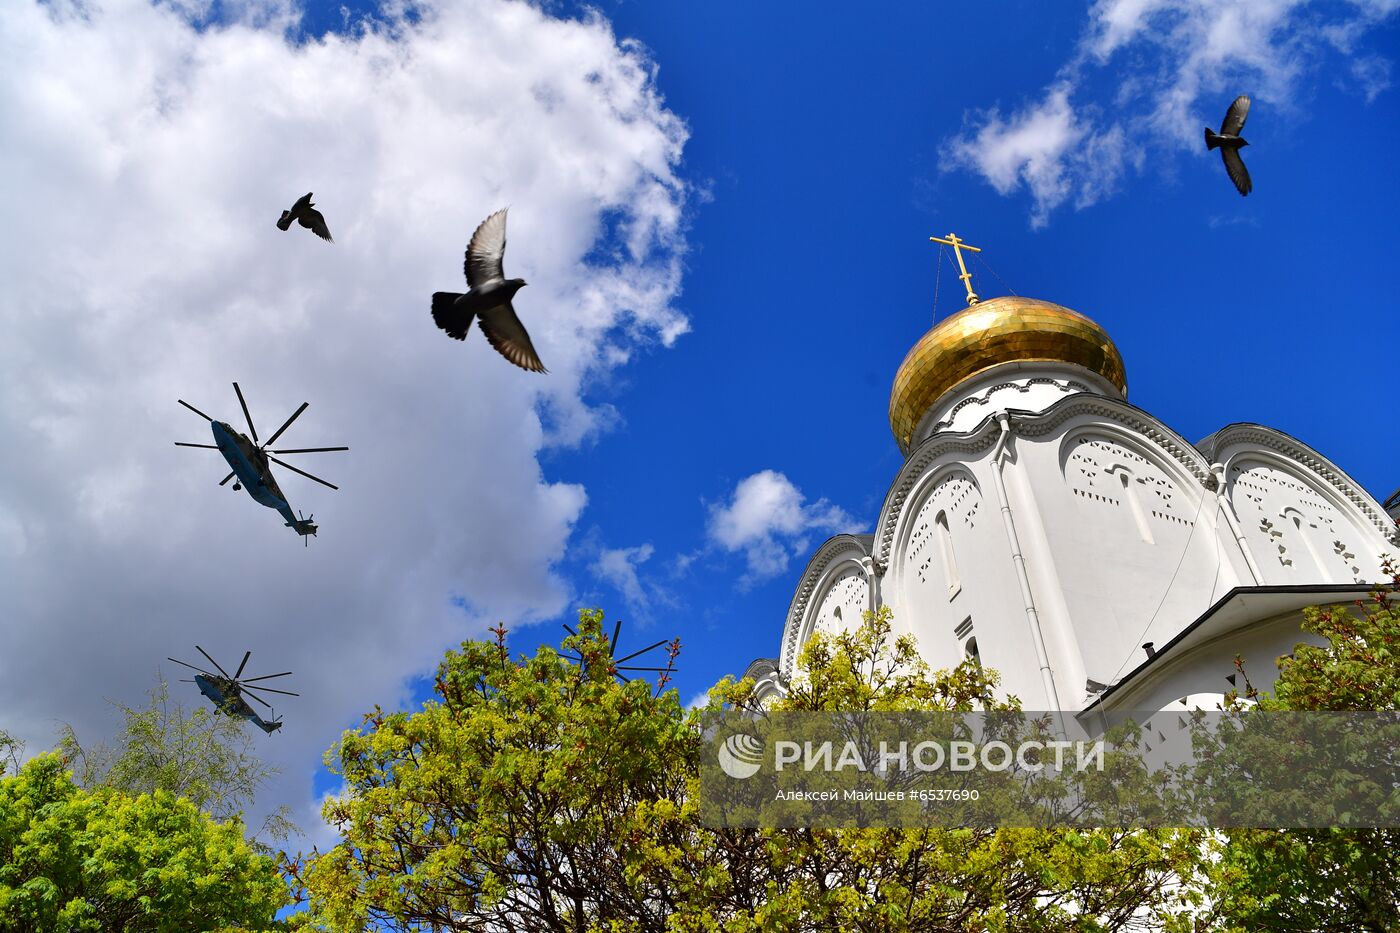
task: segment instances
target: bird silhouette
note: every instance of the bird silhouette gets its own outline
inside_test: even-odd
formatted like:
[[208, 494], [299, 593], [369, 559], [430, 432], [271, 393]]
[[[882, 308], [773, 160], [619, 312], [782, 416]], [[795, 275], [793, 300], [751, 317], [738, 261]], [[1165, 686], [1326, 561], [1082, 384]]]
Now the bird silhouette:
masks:
[[1252, 182], [1238, 150], [1250, 144], [1239, 135], [1247, 118], [1251, 101], [1248, 95], [1239, 95], [1230, 106], [1225, 117], [1219, 134], [1214, 133], [1209, 127], [1205, 127], [1205, 139], [1208, 150], [1219, 148], [1227, 171], [1236, 188], [1243, 197], [1252, 191]]
[[284, 231], [288, 230], [294, 219], [303, 227], [310, 229], [317, 235], [326, 241], [334, 242], [322, 214], [314, 208], [312, 201], [312, 192], [308, 193], [297, 201], [290, 210], [284, 210], [277, 224], [278, 228]]
[[546, 373], [526, 330], [513, 309], [512, 300], [518, 290], [527, 284], [522, 278], [505, 279], [502, 264], [506, 241], [506, 209], [501, 209], [488, 217], [477, 227], [467, 247], [464, 268], [469, 289], [467, 293], [437, 292], [432, 295], [432, 313], [435, 323], [453, 339], [464, 340], [474, 316], [491, 346], [510, 362], [528, 371]]

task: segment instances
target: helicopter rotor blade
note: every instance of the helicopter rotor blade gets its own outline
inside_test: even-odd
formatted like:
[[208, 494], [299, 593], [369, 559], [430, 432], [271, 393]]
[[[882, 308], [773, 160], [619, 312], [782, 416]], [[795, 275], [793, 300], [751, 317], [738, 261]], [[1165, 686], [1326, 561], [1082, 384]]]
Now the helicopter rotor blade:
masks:
[[198, 671], [198, 672], [207, 676], [215, 676], [208, 672], [191, 664], [169, 657], [166, 659], [173, 662], [192, 669]]
[[229, 482], [236, 474], [235, 472], [232, 472], [222, 479], [218, 485], [223, 486]]
[[177, 399], [177, 402], [188, 409], [204, 418], [208, 421], [212, 422], [214, 420], [209, 416], [182, 399]]
[[235, 381], [233, 385], [247, 422], [250, 429], [251, 436], [254, 443], [258, 443], [258, 437], [247, 406], [240, 388]]
[[667, 643], [666, 638], [654, 644], [626, 656], [622, 658], [616, 659], [614, 663], [620, 664], [656, 648]]
[[270, 710], [272, 709], [271, 705], [265, 701], [255, 695], [251, 694], [245, 694], [250, 698], [260, 703], [266, 707]]
[[610, 653], [615, 653], [622, 623], [621, 620], [617, 620], [615, 626], [612, 638], [609, 644]]
[[217, 445], [204, 444], [184, 442], [174, 442], [176, 446], [189, 447], [193, 448], [218, 449]]
[[250, 683], [262, 680], [291, 675], [293, 672], [288, 671], [276, 674], [268, 675], [264, 675], [257, 677], [245, 679], [240, 683]]
[[336, 447], [310, 448], [296, 449], [284, 449], [272, 450], [271, 453], [280, 454], [292, 454], [297, 453], [320, 452], [347, 451], [351, 448], [344, 446], [338, 446]]
[[265, 442], [264, 447], [271, 446], [276, 440], [299, 416], [308, 407], [309, 403], [303, 402], [300, 406], [274, 434]]
[[335, 490], [339, 490], [339, 487], [314, 475], [309, 473], [281, 460], [274, 456], [269, 456], [268, 459], [284, 467]]
[[196, 645], [196, 647], [215, 667], [223, 676], [232, 680], [224, 669], [200, 646]]
[[233, 677], [233, 679], [238, 680], [250, 657], [251, 651], [245, 651], [245, 655]]
[[247, 690], [264, 691], [293, 696], [300, 696], [300, 694], [293, 692], [271, 688], [256, 686], [252, 686], [244, 684], [243, 689]]

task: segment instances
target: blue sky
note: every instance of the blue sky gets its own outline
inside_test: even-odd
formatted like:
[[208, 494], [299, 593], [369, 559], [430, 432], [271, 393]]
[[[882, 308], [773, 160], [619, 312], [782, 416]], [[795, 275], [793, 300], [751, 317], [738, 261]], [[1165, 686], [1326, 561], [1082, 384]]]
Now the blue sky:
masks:
[[[1400, 202], [1400, 99], [1390, 83], [1400, 32], [1397, 4], [1269, 0], [885, 5], [872, 14], [833, 4], [550, 4], [541, 10], [499, 0], [423, 5], [411, 14], [258, 0], [221, 4], [110, 2], [12, 6], [0, 19], [0, 108], [9, 115], [0, 197], [8, 215], [30, 218], [1, 245], [7, 346], [0, 350], [0, 424], [25, 456], [0, 463], [0, 556], [21, 583], [0, 595], [11, 652], [0, 652], [0, 723], [42, 747], [60, 719], [97, 735], [113, 724], [102, 699], [139, 697], [164, 655], [188, 656], [192, 643], [297, 669], [304, 698], [268, 752], [285, 771], [278, 792], [308, 820], [322, 750], [372, 704], [416, 703], [442, 650], [503, 620], [521, 651], [559, 638], [577, 606], [603, 605], [633, 647], [676, 635], [684, 642], [677, 687], [687, 701], [755, 657], [776, 655], [785, 612], [806, 557], [830, 532], [869, 530], [901, 459], [886, 420], [890, 382], [906, 351], [932, 323], [938, 253], [927, 237], [954, 231], [985, 251], [972, 267], [984, 298], [1011, 290], [1076, 308], [1108, 328], [1126, 361], [1130, 399], [1193, 441], [1232, 421], [1259, 421], [1309, 442], [1380, 498], [1400, 484], [1393, 429], [1393, 217]], [[339, 493], [284, 482], [295, 506], [315, 511], [323, 533], [305, 552], [271, 514], [214, 487], [222, 471], [168, 444], [203, 430], [175, 396], [229, 418], [235, 378], [264, 422], [311, 401], [296, 440], [353, 447], [312, 468], [344, 486]], [[460, 286], [460, 252], [476, 222], [511, 204], [507, 272], [530, 280], [516, 304], [552, 372], [545, 378], [510, 370], [479, 338], [448, 342], [427, 321], [427, 295]], [[1201, 137], [1239, 92], [1253, 94], [1245, 155], [1256, 189], [1241, 199]], [[334, 247], [273, 229], [276, 212], [312, 188], [337, 240]], [[937, 316], [961, 307], [958, 281], [943, 265]]]

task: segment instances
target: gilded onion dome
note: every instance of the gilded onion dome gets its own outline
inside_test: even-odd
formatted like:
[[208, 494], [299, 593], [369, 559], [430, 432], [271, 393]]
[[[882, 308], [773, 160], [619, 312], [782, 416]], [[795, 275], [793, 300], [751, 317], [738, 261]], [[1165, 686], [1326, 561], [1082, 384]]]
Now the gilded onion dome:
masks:
[[958, 384], [996, 366], [1011, 362], [1061, 362], [1075, 364], [1103, 377], [1126, 395], [1126, 376], [1122, 358], [1106, 331], [1092, 320], [1068, 308], [1038, 299], [1004, 296], [978, 303], [954, 314], [935, 325], [911, 349], [896, 373], [891, 393], [889, 422], [902, 451], [907, 452], [919, 423], [939, 399]]

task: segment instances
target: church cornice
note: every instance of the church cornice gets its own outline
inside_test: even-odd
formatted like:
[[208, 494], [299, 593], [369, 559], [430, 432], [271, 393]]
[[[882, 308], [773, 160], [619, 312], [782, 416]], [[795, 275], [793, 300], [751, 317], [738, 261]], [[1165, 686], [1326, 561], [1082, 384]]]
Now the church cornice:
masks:
[[[1165, 454], [1180, 465], [1208, 491], [1215, 491], [1217, 483], [1208, 463], [1190, 443], [1145, 412], [1126, 402], [1081, 392], [1061, 399], [1040, 413], [1010, 409], [1016, 435], [1038, 437], [1052, 433], [1073, 418], [1085, 415], [1094, 416], [1127, 429], [1137, 436], [1152, 442]], [[887, 564], [895, 533], [907, 499], [927, 470], [948, 453], [976, 454], [991, 448], [999, 432], [992, 414], [970, 432], [933, 434], [911, 452], [887, 494], [877, 535], [875, 557]]]
[[1040, 415], [1017, 420], [1017, 434], [1028, 437], [1042, 436], [1053, 432], [1073, 417], [1085, 414], [1095, 415], [1129, 429], [1135, 434], [1154, 443], [1173, 460], [1186, 469], [1206, 490], [1215, 491], [1217, 482], [1208, 462], [1192, 444], [1145, 412], [1127, 403], [1099, 397], [1072, 396], [1052, 406]]
[[[1096, 392], [1100, 390], [1074, 378], [1064, 377], [1034, 376], [1024, 381], [1006, 380], [982, 388], [958, 402], [934, 426], [935, 433], [952, 424], [962, 410], [972, 405], [985, 406], [992, 404], [992, 396], [1007, 389], [1014, 389], [1023, 394], [1029, 393], [1033, 385], [1051, 385], [1064, 391]], [[1028, 364], [1018, 362], [1006, 365], [1010, 367], [1024, 367]], [[937, 409], [939, 403], [935, 403], [933, 410]]]
[[1234, 445], [1242, 447], [1229, 459], [1233, 460], [1249, 453], [1251, 449], [1271, 452], [1305, 467], [1329, 485], [1333, 491], [1355, 506], [1380, 532], [1383, 538], [1395, 546], [1400, 546], [1400, 530], [1388, 518], [1377, 502], [1340, 468], [1306, 444], [1283, 431], [1254, 423], [1236, 423], [1224, 427], [1209, 436], [1209, 455], [1218, 459], [1218, 452]]

